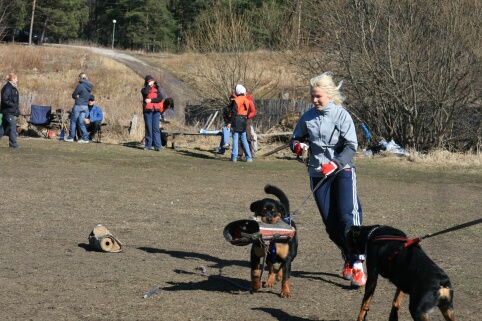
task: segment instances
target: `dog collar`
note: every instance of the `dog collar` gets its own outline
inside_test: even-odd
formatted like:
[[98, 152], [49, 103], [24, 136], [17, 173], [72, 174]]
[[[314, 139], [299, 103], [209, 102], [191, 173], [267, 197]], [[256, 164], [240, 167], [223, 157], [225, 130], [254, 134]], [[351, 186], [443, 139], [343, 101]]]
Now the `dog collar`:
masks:
[[368, 244], [370, 240], [371, 235], [374, 231], [380, 227], [381, 226], [377, 226], [371, 230], [368, 234], [367, 239], [365, 246], [365, 249], [364, 253], [366, 257], [367, 253]]

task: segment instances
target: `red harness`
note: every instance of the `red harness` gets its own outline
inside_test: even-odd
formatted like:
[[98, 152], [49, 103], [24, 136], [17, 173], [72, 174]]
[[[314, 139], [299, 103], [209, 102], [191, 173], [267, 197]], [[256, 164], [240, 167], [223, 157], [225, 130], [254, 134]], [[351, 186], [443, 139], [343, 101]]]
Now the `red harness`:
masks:
[[398, 241], [403, 242], [405, 243], [396, 250], [394, 252], [389, 258], [389, 271], [391, 271], [392, 263], [395, 258], [398, 254], [399, 252], [405, 248], [412, 246], [420, 246], [421, 238], [419, 237], [413, 239], [403, 238], [405, 237], [387, 236], [379, 236], [375, 238], [370, 242], [379, 241]]

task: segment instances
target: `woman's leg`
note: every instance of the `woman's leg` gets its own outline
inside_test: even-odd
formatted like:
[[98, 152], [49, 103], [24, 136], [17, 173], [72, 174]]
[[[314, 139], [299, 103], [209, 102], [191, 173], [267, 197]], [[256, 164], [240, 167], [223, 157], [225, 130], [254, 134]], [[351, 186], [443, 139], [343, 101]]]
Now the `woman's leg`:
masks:
[[241, 141], [243, 150], [245, 154], [246, 159], [247, 161], [252, 159], [252, 157], [249, 145], [247, 139], [247, 134], [246, 132], [242, 132], [241, 135]]
[[145, 125], [145, 148], [143, 149], [151, 149], [152, 147], [153, 140], [152, 135], [152, 112], [145, 112], [143, 113]]
[[239, 132], [235, 132], [237, 131], [233, 132], [232, 147], [233, 147], [232, 149], [231, 160], [236, 161], [238, 156], [238, 146]]
[[152, 127], [153, 143], [155, 150], [161, 150], [162, 148], [162, 144], [160, 134], [160, 112], [154, 112], [152, 115]]

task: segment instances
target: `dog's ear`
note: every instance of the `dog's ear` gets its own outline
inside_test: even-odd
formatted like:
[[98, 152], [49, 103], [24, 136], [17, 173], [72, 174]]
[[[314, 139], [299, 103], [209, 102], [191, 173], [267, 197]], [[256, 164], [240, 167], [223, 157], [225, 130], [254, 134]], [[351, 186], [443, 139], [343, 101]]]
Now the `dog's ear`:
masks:
[[359, 228], [358, 226], [352, 226], [346, 231], [345, 236], [345, 240], [352, 242], [354, 242], [356, 237], [360, 233]]
[[278, 203], [276, 207], [278, 212], [282, 214], [281, 215], [282, 217], [286, 217], [289, 213], [288, 214], [284, 205], [280, 203]]
[[255, 213], [259, 211], [259, 209], [262, 205], [263, 201], [259, 200], [254, 202], [250, 204], [250, 210]]

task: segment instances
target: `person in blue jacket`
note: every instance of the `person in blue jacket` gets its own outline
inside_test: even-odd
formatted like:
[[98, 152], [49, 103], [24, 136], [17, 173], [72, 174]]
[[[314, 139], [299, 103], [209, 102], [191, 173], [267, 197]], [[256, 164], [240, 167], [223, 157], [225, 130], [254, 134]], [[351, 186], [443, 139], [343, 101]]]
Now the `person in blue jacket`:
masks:
[[308, 168], [311, 189], [317, 206], [329, 237], [340, 249], [344, 260], [343, 271], [343, 278], [350, 280], [353, 287], [359, 287], [365, 285], [366, 279], [363, 269], [364, 256], [351, 254], [344, 246], [345, 233], [353, 226], [358, 226], [362, 224], [362, 210], [357, 192], [356, 173], [353, 161], [358, 145], [354, 123], [349, 113], [341, 106], [344, 99], [340, 92], [342, 81], [336, 86], [333, 80], [333, 74], [328, 71], [310, 80], [312, 108], [303, 114], [297, 124], [292, 135], [291, 150], [298, 155], [308, 158]]
[[88, 103], [88, 112], [84, 120], [85, 125], [88, 132], [89, 141], [92, 141], [95, 136], [97, 132], [101, 127], [103, 118], [103, 113], [100, 107], [95, 104], [95, 95], [90, 95]]
[[80, 139], [78, 139], [78, 143], [89, 143], [89, 136], [85, 124], [84, 119], [88, 112], [88, 101], [92, 91], [93, 85], [88, 79], [86, 74], [82, 72], [78, 77], [78, 84], [72, 94], [72, 97], [75, 101], [70, 117], [70, 129], [69, 136], [64, 140], [67, 142], [73, 142], [76, 134], [76, 128], [78, 124], [82, 134]]

